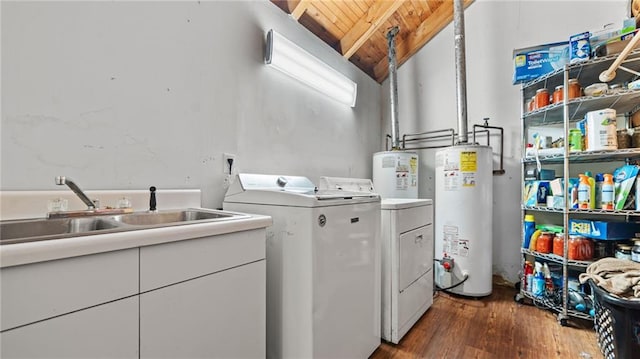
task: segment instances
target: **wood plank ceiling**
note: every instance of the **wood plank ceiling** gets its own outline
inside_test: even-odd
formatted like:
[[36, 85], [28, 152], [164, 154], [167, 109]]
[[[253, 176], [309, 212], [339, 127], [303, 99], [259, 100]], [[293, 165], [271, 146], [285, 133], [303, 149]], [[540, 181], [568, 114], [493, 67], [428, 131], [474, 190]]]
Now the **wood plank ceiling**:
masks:
[[[398, 26], [400, 31], [396, 37], [396, 52], [398, 67], [406, 61], [440, 31], [453, 20], [453, 0], [269, 0], [284, 11], [375, 80], [380, 83], [388, 76], [387, 44], [386, 33], [394, 26]], [[464, 0], [465, 8], [475, 0]]]

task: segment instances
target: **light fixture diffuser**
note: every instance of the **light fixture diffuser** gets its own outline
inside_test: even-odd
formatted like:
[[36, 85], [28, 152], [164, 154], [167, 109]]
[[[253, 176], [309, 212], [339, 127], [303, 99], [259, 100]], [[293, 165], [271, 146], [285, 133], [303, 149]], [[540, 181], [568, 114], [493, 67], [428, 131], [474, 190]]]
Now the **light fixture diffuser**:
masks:
[[273, 30], [269, 30], [267, 34], [267, 39], [265, 59], [265, 63], [275, 68], [341, 103], [354, 107], [356, 102], [357, 84], [345, 76]]

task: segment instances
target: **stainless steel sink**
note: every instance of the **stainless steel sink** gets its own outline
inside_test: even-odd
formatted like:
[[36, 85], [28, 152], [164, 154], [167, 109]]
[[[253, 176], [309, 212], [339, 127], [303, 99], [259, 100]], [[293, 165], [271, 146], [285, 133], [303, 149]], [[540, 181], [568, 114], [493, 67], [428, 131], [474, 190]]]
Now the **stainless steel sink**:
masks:
[[198, 209], [187, 209], [152, 212], [136, 212], [127, 214], [111, 215], [93, 215], [89, 211], [83, 217], [0, 221], [0, 244], [2, 245], [43, 240], [66, 238], [96, 234], [126, 231], [209, 222], [223, 221], [250, 217], [248, 215], [214, 210]]
[[119, 223], [100, 217], [86, 217], [84, 218], [36, 219], [32, 220], [4, 221], [0, 222], [0, 244], [7, 244], [39, 240], [50, 239], [89, 234], [99, 231], [107, 231], [120, 227]]
[[159, 212], [149, 212], [137, 213], [118, 215], [113, 217], [114, 221], [125, 223], [131, 225], [144, 225], [142, 226], [165, 224], [178, 224], [186, 222], [229, 219], [241, 217], [243, 216], [237, 214], [214, 211], [207, 211], [191, 209], [186, 210]]

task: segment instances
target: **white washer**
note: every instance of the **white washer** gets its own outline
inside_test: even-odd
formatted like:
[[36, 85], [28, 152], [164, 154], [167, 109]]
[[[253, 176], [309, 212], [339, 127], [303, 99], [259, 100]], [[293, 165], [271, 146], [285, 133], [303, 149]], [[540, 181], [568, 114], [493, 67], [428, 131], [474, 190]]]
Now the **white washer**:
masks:
[[393, 343], [397, 344], [433, 303], [433, 255], [434, 251], [433, 232], [433, 207], [431, 199], [382, 199], [382, 320], [382, 338]]
[[224, 210], [270, 215], [274, 226], [267, 228], [266, 250], [267, 276], [267, 356], [271, 358], [366, 358], [380, 345], [380, 267], [380, 197], [370, 191], [362, 192], [347, 192], [342, 190], [316, 189], [313, 183], [304, 177], [268, 175], [239, 174], [228, 190], [223, 205]]

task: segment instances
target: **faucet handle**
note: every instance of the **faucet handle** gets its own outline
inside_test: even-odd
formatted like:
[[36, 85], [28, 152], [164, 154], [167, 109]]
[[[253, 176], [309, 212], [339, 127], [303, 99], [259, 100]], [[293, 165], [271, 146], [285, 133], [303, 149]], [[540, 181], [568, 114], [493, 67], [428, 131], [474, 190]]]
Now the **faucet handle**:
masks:
[[157, 210], [156, 207], [157, 206], [155, 193], [156, 189], [156, 187], [154, 186], [152, 186], [149, 188], [150, 192], [150, 206], [149, 210], [151, 211], [155, 211]]

